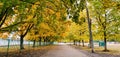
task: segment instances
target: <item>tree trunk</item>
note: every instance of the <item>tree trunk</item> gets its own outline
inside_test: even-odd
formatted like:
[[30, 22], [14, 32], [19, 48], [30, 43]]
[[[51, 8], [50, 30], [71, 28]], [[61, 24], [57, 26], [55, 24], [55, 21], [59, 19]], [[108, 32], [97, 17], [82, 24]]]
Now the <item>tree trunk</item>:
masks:
[[73, 45], [75, 45], [75, 40], [73, 40]]
[[110, 50], [107, 50], [107, 40], [106, 35], [107, 37], [106, 30], [106, 24], [107, 20], [106, 17], [107, 19], [107, 14], [105, 12], [105, 21], [103, 25], [104, 33], [104, 44], [105, 42], [104, 51], [106, 52]]
[[81, 41], [80, 39], [79, 42], [79, 46], [81, 46], [81, 43], [80, 45]]
[[44, 37], [44, 45], [46, 45], [46, 39]]
[[84, 48], [84, 40], [82, 40], [82, 45]]
[[41, 46], [41, 40], [42, 40], [40, 36], [39, 41], [39, 46]]
[[89, 46], [87, 47], [92, 48], [91, 41], [90, 37], [89, 40]]
[[46, 45], [50, 44], [48, 42], [49, 40], [47, 36], [46, 39]]
[[86, 1], [86, 11], [88, 23], [88, 27], [89, 31], [90, 40], [91, 52], [94, 53], [94, 48], [92, 35], [91, 25], [91, 21], [89, 15], [89, 11], [87, 5], [87, 0]]
[[24, 34], [21, 34], [20, 38], [21, 36], [20, 41], [20, 49], [24, 49], [24, 44], [23, 46], [24, 38], [27, 34], [29, 30], [33, 27], [33, 24], [30, 24], [27, 28]]
[[34, 39], [33, 41], [33, 47], [35, 47], [35, 45], [36, 41]]
[[23, 43], [24, 43], [23, 35], [22, 37], [21, 35], [20, 42], [20, 48], [21, 50], [24, 49]]
[[50, 39], [48, 39], [48, 45], [50, 45]]
[[107, 42], [106, 35], [106, 31], [104, 31], [104, 41], [105, 45], [104, 46], [104, 50], [102, 50], [106, 52], [110, 50], [107, 50]]
[[105, 37], [104, 39], [105, 45], [104, 49], [105, 48], [104, 50], [107, 51], [107, 41]]

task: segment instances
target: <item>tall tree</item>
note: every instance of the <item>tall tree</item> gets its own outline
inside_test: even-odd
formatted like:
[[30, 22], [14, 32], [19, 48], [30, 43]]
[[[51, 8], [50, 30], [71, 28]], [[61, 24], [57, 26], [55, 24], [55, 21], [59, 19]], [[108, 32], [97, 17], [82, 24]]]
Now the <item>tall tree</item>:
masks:
[[88, 1], [86, 0], [86, 11], [88, 22], [88, 26], [90, 39], [90, 47], [92, 48], [91, 52], [92, 51], [93, 54], [94, 52], [94, 47], [92, 34], [91, 25], [91, 19], [90, 19], [88, 7], [87, 8], [88, 4], [87, 6]]

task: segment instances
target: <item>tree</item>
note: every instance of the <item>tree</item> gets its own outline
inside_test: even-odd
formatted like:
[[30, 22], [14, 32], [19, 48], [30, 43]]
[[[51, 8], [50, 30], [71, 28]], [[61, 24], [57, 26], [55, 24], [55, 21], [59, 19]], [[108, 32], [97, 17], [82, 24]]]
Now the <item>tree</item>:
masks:
[[[115, 23], [113, 25], [113, 23], [115, 20], [112, 15], [114, 15], [110, 13], [113, 13], [111, 12], [115, 10], [116, 6], [116, 1], [106, 0], [102, 0], [104, 1], [92, 1], [92, 6], [90, 6], [94, 8], [90, 10], [92, 11], [90, 12], [94, 13], [90, 15], [94, 15], [92, 16], [93, 20], [94, 21], [96, 21], [96, 22], [93, 23], [95, 24], [97, 28], [96, 32], [97, 30], [97, 33], [101, 33], [98, 35], [102, 35], [104, 39], [105, 45], [105, 46], [104, 49], [105, 47], [104, 51], [108, 51], [107, 48], [107, 38], [109, 37], [110, 33], [113, 33], [113, 30], [112, 32], [110, 28], [112, 24], [113, 26]], [[95, 18], [96, 20], [94, 20]], [[97, 21], [97, 23], [96, 25], [96, 23]], [[114, 12], [114, 13], [115, 13], [116, 12]], [[114, 28], [114, 30], [115, 30], [115, 29]]]
[[92, 51], [93, 54], [94, 52], [94, 47], [92, 35], [91, 24], [92, 23], [90, 18], [89, 15], [89, 11], [87, 5], [87, 0], [86, 1], [86, 11], [88, 22], [88, 26], [90, 39], [90, 47], [92, 48], [91, 52]]

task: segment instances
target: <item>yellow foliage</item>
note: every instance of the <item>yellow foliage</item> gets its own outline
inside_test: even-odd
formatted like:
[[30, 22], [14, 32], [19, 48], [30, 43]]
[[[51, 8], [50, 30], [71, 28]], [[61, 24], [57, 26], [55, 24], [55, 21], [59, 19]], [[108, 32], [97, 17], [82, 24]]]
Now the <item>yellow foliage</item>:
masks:
[[48, 29], [49, 30], [50, 29], [48, 25], [48, 24], [45, 23], [41, 23], [40, 26], [42, 29]]
[[118, 39], [120, 36], [120, 34], [115, 34], [115, 35]]
[[29, 33], [25, 36], [25, 40], [34, 40], [38, 41], [39, 39], [39, 35], [35, 35], [34, 31], [31, 32], [33, 33]]
[[18, 10], [12, 10], [16, 13], [19, 13]]
[[39, 5], [41, 3], [39, 2], [35, 2], [36, 5]]
[[116, 6], [117, 3], [111, 0], [103, 0], [103, 5], [105, 9], [111, 7]]
[[60, 12], [57, 12], [56, 15], [57, 19], [61, 18], [60, 17]]
[[5, 39], [7, 39], [9, 35], [9, 32], [4, 32], [6, 33], [1, 33], [0, 36], [0, 38]]
[[0, 6], [2, 6], [4, 4], [0, 2]]
[[33, 18], [33, 15], [28, 15], [27, 18], [27, 20], [29, 20]]
[[55, 13], [52, 9], [46, 8], [46, 14], [54, 14]]
[[87, 17], [86, 16], [86, 10], [82, 10], [84, 11], [80, 12], [80, 15], [79, 19]]

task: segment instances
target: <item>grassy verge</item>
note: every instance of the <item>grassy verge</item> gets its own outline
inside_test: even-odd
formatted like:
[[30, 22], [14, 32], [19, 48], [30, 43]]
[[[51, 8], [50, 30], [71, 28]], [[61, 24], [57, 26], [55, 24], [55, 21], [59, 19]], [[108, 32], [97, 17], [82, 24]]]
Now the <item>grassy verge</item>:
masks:
[[[52, 48], [53, 46], [54, 45], [44, 46], [34, 47], [34, 48], [31, 46], [29, 46], [25, 45], [24, 47], [26, 48], [23, 50], [21, 50], [20, 51], [19, 46], [12, 46], [9, 48], [8, 55], [10, 57], [23, 57], [27, 56], [28, 57], [28, 55], [30, 56], [34, 56], [32, 55], [37, 53], [37, 52], [41, 54], [45, 53], [46, 52]], [[7, 47], [0, 47], [0, 57], [6, 57], [7, 51]]]
[[[102, 54], [106, 54], [119, 55], [120, 53], [120, 51], [119, 50], [109, 49], [108, 48], [109, 52], [104, 52], [103, 49], [104, 51], [104, 47], [94, 47], [95, 54], [96, 53]], [[87, 46], [84, 47], [80, 46], [73, 45], [75, 48], [84, 50], [90, 52], [91, 52], [91, 48], [90, 48]]]

